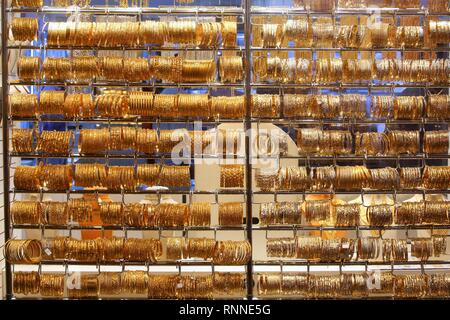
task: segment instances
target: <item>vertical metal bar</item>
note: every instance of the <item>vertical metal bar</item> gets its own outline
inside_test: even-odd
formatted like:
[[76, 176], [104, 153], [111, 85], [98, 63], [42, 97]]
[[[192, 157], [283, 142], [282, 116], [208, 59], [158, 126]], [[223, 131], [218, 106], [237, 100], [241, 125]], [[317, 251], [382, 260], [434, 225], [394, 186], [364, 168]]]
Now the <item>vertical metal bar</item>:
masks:
[[[246, 154], [246, 225], [247, 239], [252, 246], [252, 227], [253, 229], [252, 220], [252, 179], [251, 154], [250, 142], [251, 144], [251, 65], [251, 52], [250, 48], [251, 44], [251, 36], [250, 38], [251, 30], [251, 4], [252, 0], [244, 0], [245, 4], [244, 12], [245, 16], [244, 25], [245, 53], [245, 98], [246, 114], [244, 123], [246, 136], [245, 150]], [[251, 258], [247, 265], [247, 297], [249, 300], [253, 299], [253, 254], [251, 254]]]
[[[10, 206], [10, 196], [9, 192], [10, 186], [9, 157], [8, 159], [9, 151], [8, 113], [8, 57], [7, 42], [8, 38], [7, 25], [7, 16], [6, 12], [7, 0], [2, 0], [1, 14], [2, 36], [2, 44], [1, 42], [2, 50], [2, 118], [3, 124], [2, 128], [3, 140], [3, 177], [4, 179], [3, 184], [4, 190], [3, 194], [4, 198], [4, 220], [5, 242], [10, 238]], [[12, 294], [12, 280], [11, 267], [8, 261], [5, 259], [6, 290], [6, 298], [11, 300]]]

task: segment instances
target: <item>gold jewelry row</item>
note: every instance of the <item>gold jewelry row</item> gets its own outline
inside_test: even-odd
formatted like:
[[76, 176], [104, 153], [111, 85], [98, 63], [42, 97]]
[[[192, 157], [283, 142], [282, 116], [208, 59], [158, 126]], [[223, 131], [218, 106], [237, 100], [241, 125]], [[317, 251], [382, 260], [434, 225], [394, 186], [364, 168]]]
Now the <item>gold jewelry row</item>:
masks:
[[[49, 81], [86, 80], [98, 79], [137, 82], [148, 81], [152, 79], [168, 81], [174, 83], [209, 83], [217, 80], [216, 59], [203, 60], [190, 60], [179, 57], [163, 56], [153, 56], [149, 58], [126, 58], [111, 56], [96, 57], [92, 56], [77, 56], [69, 58], [61, 58], [47, 57], [42, 64], [40, 57], [20, 56], [17, 63], [18, 76], [20, 80], [28, 81], [43, 80]], [[217, 63], [224, 66], [219, 69], [220, 82], [240, 81], [243, 79], [243, 64], [242, 57], [234, 56], [220, 56]]]
[[63, 115], [67, 118], [90, 118], [95, 117], [118, 118], [124, 118], [138, 116], [145, 117], [178, 118], [188, 117], [199, 118], [208, 118], [241, 119], [245, 112], [245, 96], [212, 96], [205, 94], [155, 94], [151, 92], [136, 91], [128, 92], [109, 90], [98, 96], [84, 93], [67, 94], [63, 91], [47, 90], [41, 92], [39, 97], [34, 94], [15, 93], [9, 95], [9, 102], [11, 115], [21, 117], [35, 117], [39, 115]]
[[[151, 154], [160, 153], [171, 153], [176, 148], [183, 150], [183, 154], [237, 154], [242, 142], [243, 132], [238, 130], [196, 131], [189, 131], [185, 129], [165, 130], [148, 129], [132, 127], [109, 127], [111, 128], [88, 129], [80, 129], [79, 134], [78, 145], [75, 144], [73, 138], [75, 131], [42, 131], [35, 144], [36, 129], [12, 129], [12, 150], [16, 153], [31, 153], [36, 151], [40, 154], [69, 155], [73, 147], [77, 147], [80, 155], [94, 155], [108, 153], [112, 151], [133, 151], [137, 153]], [[272, 142], [272, 138], [268, 138], [268, 143]], [[284, 141], [280, 141], [283, 149]]]
[[[97, 163], [77, 164], [74, 167], [70, 165], [45, 165], [41, 162], [38, 166], [16, 166], [14, 174], [14, 185], [16, 189], [28, 191], [37, 191], [43, 188], [50, 191], [59, 191], [70, 190], [73, 184], [78, 187], [100, 190], [118, 191], [123, 190], [132, 191], [137, 189], [142, 186], [163, 186], [171, 188], [186, 188], [191, 186], [190, 166], [177, 166], [153, 164], [139, 164], [135, 166], [109, 166]], [[244, 188], [245, 165], [220, 165], [220, 188]]]
[[[115, 225], [120, 226], [124, 225], [132, 227], [172, 227], [195, 226], [211, 226], [211, 203], [197, 202], [189, 204], [173, 204], [169, 203], [151, 204], [112, 202], [100, 202], [100, 225], [104, 226]], [[69, 199], [69, 202], [59, 202], [47, 201], [43, 202], [29, 201], [14, 201], [11, 206], [11, 220], [13, 224], [48, 225], [54, 225], [67, 226], [73, 223], [92, 222], [93, 210], [93, 204], [82, 199]], [[243, 225], [244, 209], [242, 202], [224, 202], [218, 204], [218, 219], [219, 225]]]
[[[59, 237], [57, 238], [43, 240], [8, 240], [5, 252], [5, 257], [7, 261], [13, 264], [32, 264], [39, 263], [43, 260], [68, 260], [92, 262], [97, 261], [112, 261], [119, 260], [156, 263], [158, 259], [162, 256], [162, 245], [161, 241], [157, 239], [117, 238], [99, 238], [92, 240], [79, 240], [72, 238]], [[26, 252], [29, 246], [24, 245], [28, 242], [31, 241], [36, 245], [36, 249], [33, 253], [33, 260], [25, 259], [19, 253]]]
[[148, 21], [134, 22], [50, 22], [48, 26], [48, 33], [47, 44], [51, 46], [65, 47], [66, 46], [113, 47], [126, 46], [130, 47], [143, 46], [150, 44], [155, 45], [176, 44], [196, 46], [202, 48], [222, 46], [227, 48], [236, 46], [237, 34], [237, 23], [229, 21], [215, 22], [203, 22], [183, 20], [184, 21], [158, 21], [146, 20]]
[[[177, 44], [195, 46], [200, 48], [217, 47], [232, 48], [236, 46], [237, 34], [237, 23], [229, 21], [215, 22], [179, 21], [156, 21], [149, 20], [138, 22], [48, 22], [47, 45], [61, 47], [135, 47], [149, 45], [156, 45]], [[13, 18], [10, 27], [14, 41], [31, 41], [38, 38], [38, 20], [34, 18]]]
[[376, 80], [382, 82], [426, 83], [447, 84], [450, 80], [450, 59], [361, 59], [319, 58], [315, 60], [299, 58], [285, 58], [275, 57], [259, 56], [253, 58], [253, 77], [254, 81], [275, 83], [288, 83], [309, 84], [312, 82], [318, 84], [327, 84], [340, 82], [345, 83], [365, 83]]
[[197, 131], [199, 130], [189, 131], [185, 129], [165, 130], [146, 129], [129, 127], [110, 127], [112, 128], [94, 129], [81, 129], [78, 147], [80, 154], [100, 154], [111, 151], [130, 150], [140, 153], [150, 154], [159, 153], [171, 153], [175, 151], [177, 153], [182, 150], [184, 155], [188, 154], [192, 155], [201, 154], [238, 154], [242, 141], [243, 132], [238, 130]]
[[296, 20], [287, 20], [284, 24], [270, 23], [265, 23], [261, 25], [253, 24], [253, 34], [260, 33], [259, 36], [254, 38], [253, 45], [265, 48], [276, 48], [291, 41], [298, 41], [300, 38], [304, 47], [321, 48], [348, 48], [373, 49], [394, 48], [423, 48], [427, 46], [435, 47], [442, 43], [446, 43], [450, 42], [450, 21], [430, 21], [424, 26], [413, 25], [403, 26], [396, 26], [392, 24], [384, 22], [377, 22], [366, 25], [361, 24], [345, 25], [335, 25], [331, 20], [328, 22], [321, 22], [313, 21], [313, 18], [305, 18]]
[[220, 165], [220, 188], [244, 188], [245, 170], [245, 166], [237, 164], [229, 164], [225, 165]]
[[38, 35], [38, 19], [34, 18], [24, 17], [18, 17], [13, 19], [10, 25], [10, 30], [14, 40], [17, 41], [32, 41], [37, 39]]
[[[80, 274], [66, 275], [62, 273], [14, 272], [13, 277], [13, 290], [16, 295], [38, 295], [46, 297], [64, 297], [65, 291], [69, 297], [86, 298], [96, 298], [104, 296], [117, 296], [143, 294], [152, 299], [161, 299], [168, 298], [179, 299], [210, 298], [217, 296], [242, 295], [246, 287], [246, 281], [245, 274], [234, 272], [216, 272], [212, 274], [183, 275], [161, 274], [153, 274], [142, 271], [124, 271], [122, 272], [101, 272], [97, 274]], [[69, 281], [74, 279], [80, 286], [78, 287], [69, 286]]]
[[390, 272], [383, 271], [379, 272], [375, 272], [371, 273], [350, 273], [350, 272], [326, 274], [298, 273], [287, 272], [279, 273], [266, 273], [257, 275], [257, 282], [258, 294], [262, 296], [300, 296], [310, 298], [334, 298], [343, 297], [392, 296], [401, 298], [450, 297], [450, 275], [445, 273], [430, 273], [425, 274], [419, 273], [394, 274]]
[[50, 191], [59, 191], [70, 190], [73, 184], [78, 187], [88, 188], [98, 190], [103, 190], [118, 191], [123, 190], [132, 191], [143, 185], [152, 186], [157, 185], [172, 188], [190, 187], [191, 183], [190, 170], [190, 166], [176, 166], [153, 164], [140, 164], [136, 166], [108, 166], [104, 164], [92, 163], [69, 165], [45, 165], [41, 162], [38, 166], [16, 166], [14, 174], [14, 185], [16, 189], [30, 191], [37, 191], [43, 188]]
[[[380, 4], [380, 0], [338, 0], [338, 2], [326, 0], [293, 0], [293, 7], [301, 7], [307, 10], [317, 11], [322, 12], [331, 11], [338, 8], [348, 9], [355, 8], [371, 8], [373, 5], [376, 8], [381, 7], [407, 9], [414, 8], [418, 9], [421, 8], [422, 4], [420, 0], [383, 0]], [[440, 13], [447, 12], [449, 8], [447, 0], [429, 0], [425, 6], [431, 13]], [[86, 7], [90, 5], [90, 0], [54, 0], [54, 6], [59, 7], [67, 7], [71, 5], [82, 7]], [[43, 0], [12, 0], [12, 7], [29, 7], [38, 8], [43, 6]], [[142, 3], [135, 0], [133, 0], [130, 7], [140, 7], [145, 8], [149, 5], [148, 0], [143, 0]], [[121, 7], [129, 7], [128, 1], [120, 0], [118, 5]], [[194, 0], [175, 0], [179, 3], [192, 3]]]
[[449, 148], [449, 133], [447, 130], [425, 131], [422, 139], [420, 131], [404, 131], [394, 130], [386, 132], [357, 132], [353, 135], [350, 131], [340, 130], [323, 130], [315, 128], [302, 128], [297, 131], [297, 144], [299, 153], [303, 155], [313, 155], [317, 154], [324, 155], [397, 155], [406, 153], [409, 154], [418, 154], [422, 152], [426, 154], [448, 154]]
[[[450, 97], [447, 95], [430, 95], [426, 98], [422, 96], [402, 96], [384, 95], [370, 96], [359, 94], [344, 94], [336, 95], [314, 94], [286, 94], [280, 95], [260, 94], [251, 96], [251, 107], [252, 117], [260, 118], [277, 118], [281, 116], [288, 118], [323, 119], [358, 119], [363, 120], [370, 116], [371, 119], [418, 120], [425, 118], [443, 120], [450, 119]], [[368, 99], [370, 102], [370, 112], [368, 115], [366, 110]]]
[[13, 7], [33, 7], [38, 8], [43, 6], [44, 4], [44, 0], [12, 0], [11, 5]]
[[[85, 240], [80, 240], [68, 237], [58, 237], [44, 240], [23, 240], [9, 239], [5, 247], [5, 257], [11, 264], [35, 264], [49, 260], [66, 260], [84, 262], [109, 262], [118, 261], [141, 262], [157, 263], [163, 256], [163, 245], [160, 239], [146, 238], [100, 238]], [[174, 260], [174, 250], [180, 250], [184, 255], [178, 259], [191, 258], [199, 258], [211, 261], [216, 264], [225, 265], [245, 265], [251, 257], [251, 245], [247, 240], [239, 241], [226, 240], [218, 241], [208, 238], [190, 238], [186, 240], [188, 245], [184, 245], [185, 238], [168, 238], [166, 244], [167, 260]], [[178, 239], [175, 244], [171, 239]], [[181, 243], [178, 247], [176, 243]]]
[[[343, 227], [354, 227], [362, 225], [381, 227], [395, 225], [403, 225], [405, 226], [427, 224], [446, 224], [450, 223], [450, 214], [449, 216], [450, 204], [448, 201], [419, 201], [403, 202], [399, 204], [380, 204], [367, 206], [359, 203], [342, 203], [331, 200], [307, 200], [303, 202], [276, 202], [262, 203], [259, 214], [260, 224], [265, 225], [294, 224], [314, 225], [316, 223], [320, 223], [321, 225]], [[361, 218], [365, 216], [367, 223], [362, 223]]]
[[[336, 239], [325, 239], [318, 237], [287, 237], [283, 238], [268, 238], [266, 244], [266, 250], [268, 258], [287, 258], [304, 259], [310, 261], [332, 262], [345, 261], [372, 261], [381, 259], [385, 262], [404, 262], [411, 261], [408, 252], [408, 240], [404, 239], [388, 239], [376, 237], [368, 237], [353, 239], [342, 238]], [[427, 261], [431, 258], [436, 258], [446, 254], [446, 246], [447, 236], [434, 235], [430, 238], [415, 238], [410, 240], [411, 244], [411, 257], [418, 259], [421, 261]]]
[[256, 186], [264, 191], [277, 190], [299, 191], [303, 190], [322, 191], [343, 190], [347, 191], [368, 189], [379, 190], [418, 189], [416, 188], [437, 189], [441, 190], [450, 188], [450, 166], [426, 166], [423, 170], [419, 167], [406, 167], [398, 168], [388, 167], [372, 169], [360, 165], [354, 166], [331, 166], [306, 167], [288, 166], [281, 167], [277, 170], [268, 171], [260, 170], [255, 170]]
[[[157, 94], [139, 91], [129, 93], [111, 90], [97, 96], [93, 96], [89, 94], [67, 94], [63, 91], [46, 90], [40, 93], [40, 98], [34, 94], [15, 93], [9, 95], [9, 103], [11, 115], [19, 117], [35, 117], [39, 115], [63, 115], [67, 118], [89, 118], [93, 117], [112, 118], [124, 118], [136, 116], [147, 117], [175, 118], [190, 117], [198, 118], [239, 119], [245, 115], [245, 96], [212, 96], [200, 94]], [[450, 119], [450, 99], [449, 95], [409, 96], [394, 96], [390, 95], [370, 96], [358, 94], [327, 95], [321, 94], [285, 94], [281, 95], [261, 94], [253, 94], [251, 98], [251, 107], [252, 117], [273, 117], [325, 119], [364, 119], [369, 116], [374, 119], [415, 120], [419, 120], [425, 117], [431, 119]], [[366, 109], [368, 98], [370, 102], [370, 112], [368, 115]]]
[[[293, 0], [293, 7], [302, 7], [306, 10], [310, 10], [322, 12], [331, 11], [338, 8], [377, 8], [381, 7], [405, 9], [416, 8], [418, 9], [422, 7], [422, 2], [419, 0], [351, 0], [340, 0], [336, 1], [324, 0]], [[429, 0], [426, 7], [432, 12], [442, 13], [448, 11], [448, 1], [444, 0]]]

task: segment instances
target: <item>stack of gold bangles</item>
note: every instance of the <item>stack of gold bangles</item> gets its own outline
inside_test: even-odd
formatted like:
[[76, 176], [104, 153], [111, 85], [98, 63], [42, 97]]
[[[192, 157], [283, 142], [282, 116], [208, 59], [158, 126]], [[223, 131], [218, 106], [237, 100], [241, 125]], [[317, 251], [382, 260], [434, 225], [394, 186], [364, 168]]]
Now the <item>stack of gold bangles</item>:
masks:
[[15, 224], [41, 224], [43, 217], [43, 209], [41, 203], [33, 201], [15, 201], [11, 206], [11, 221]]
[[88, 94], [67, 94], [63, 91], [46, 90], [41, 92], [39, 100], [36, 95], [16, 93], [9, 96], [11, 115], [21, 117], [34, 117], [38, 115], [55, 115], [62, 114], [68, 118], [91, 118], [95, 116], [107, 118], [148, 117], [160, 117], [179, 118], [183, 117], [204, 118], [241, 118], [244, 114], [245, 96], [216, 96], [177, 94], [154, 94], [150, 92], [135, 91], [128, 93], [122, 91], [108, 90], [94, 98]]
[[134, 47], [148, 44], [157, 45], [161, 45], [168, 43], [198, 46], [204, 48], [219, 46], [221, 44], [225, 47], [235, 47], [237, 32], [237, 26], [236, 22], [227, 21], [219, 22], [201, 22], [184, 20], [180, 21], [155, 21], [149, 20], [139, 22], [63, 22], [50, 22], [48, 26], [48, 45], [62, 47], [71, 46], [90, 46], [88, 47], [97, 46], [116, 47], [127, 46]]
[[277, 58], [275, 68], [270, 68], [274, 58], [260, 56], [254, 62], [253, 69], [255, 79], [259, 81], [282, 82], [288, 82], [290, 83], [299, 82], [295, 72], [275, 72], [284, 66], [296, 66], [305, 64], [309, 67], [302, 67], [302, 70], [309, 70], [311, 67], [313, 71], [309, 76], [309, 80], [319, 84], [327, 84], [339, 82], [348, 83], [353, 83], [368, 82], [375, 79], [384, 82], [401, 81], [407, 83], [424, 83], [428, 82], [437, 83], [448, 83], [450, 78], [447, 71], [449, 67], [450, 60], [446, 59], [416, 59], [412, 60], [408, 59], [365, 59], [361, 60], [351, 59], [332, 58], [312, 60], [305, 63], [304, 59], [286, 58]]
[[13, 285], [15, 293], [21, 295], [39, 294], [44, 297], [64, 297], [65, 278], [65, 274], [51, 273], [44, 273], [40, 274], [36, 272], [15, 272], [13, 276]]
[[42, 258], [42, 243], [38, 240], [17, 240], [8, 240], [5, 245], [5, 257], [7, 261], [13, 264], [35, 264], [40, 262]]
[[[352, 154], [361, 155], [386, 155], [402, 153], [417, 154], [421, 151], [421, 140], [419, 131], [402, 131], [394, 130], [387, 133], [366, 132], [362, 133], [357, 132], [354, 139], [349, 131], [339, 130], [321, 130], [313, 128], [299, 130], [297, 136], [298, 149], [301, 154], [342, 155]], [[183, 130], [160, 130], [158, 135], [158, 130], [124, 127], [113, 127], [110, 129], [106, 128], [94, 129], [81, 129], [78, 147], [81, 154], [97, 154], [109, 151], [130, 150], [146, 153], [164, 152], [169, 154], [176, 145], [182, 142], [192, 151], [197, 138], [202, 141], [200, 152], [212, 143], [212, 134], [207, 132], [195, 132]], [[37, 147], [34, 143], [34, 129], [13, 129], [13, 151], [17, 153], [29, 153], [35, 151], [46, 154], [68, 154], [74, 134], [70, 131], [43, 131], [37, 138]], [[444, 130], [438, 131], [426, 131], [423, 137], [423, 151], [427, 154], [448, 154], [448, 132]], [[273, 170], [267, 177], [267, 183], [263, 183], [267, 170], [259, 170], [257, 177], [261, 188], [266, 184], [268, 189], [273, 183]], [[225, 134], [222, 149], [231, 139], [232, 131], [218, 133]], [[239, 144], [238, 140], [235, 144]]]
[[192, 258], [200, 258], [206, 260], [211, 259], [215, 264], [228, 265], [241, 265], [245, 264], [249, 261], [251, 254], [251, 244], [247, 241], [233, 241], [229, 240], [225, 241], [217, 241], [213, 239], [203, 238], [192, 238], [188, 239], [182, 238], [168, 238], [166, 246], [166, 257], [170, 260], [176, 260]]
[[241, 225], [243, 222], [244, 210], [242, 202], [228, 202], [224, 203], [220, 203], [218, 209], [219, 225]]
[[11, 23], [11, 30], [14, 40], [19, 41], [29, 41], [36, 40], [38, 35], [38, 20], [35, 18], [14, 18]]
[[254, 117], [269, 118], [278, 117], [280, 112], [280, 107], [281, 103], [280, 100], [280, 96], [274, 95], [265, 94], [263, 95], [259, 94], [257, 95], [252, 95], [251, 105], [252, 115]]
[[23, 117], [35, 117], [37, 113], [38, 105], [38, 99], [37, 95], [33, 94], [18, 93], [14, 93], [9, 95], [8, 100], [9, 100], [10, 112], [12, 116]]
[[[424, 274], [420, 273], [394, 274], [392, 272], [368, 273], [335, 273], [325, 275], [321, 274], [284, 272], [282, 273], [264, 273], [258, 275], [257, 282], [258, 294], [262, 296], [277, 296], [281, 295], [292, 296], [298, 296], [312, 298], [333, 298], [345, 296], [351, 297], [382, 296], [393, 296], [401, 298], [440, 297], [447, 297], [450, 283], [450, 276], [445, 273], [440, 273]], [[379, 284], [369, 286], [369, 282]]]
[[220, 187], [225, 188], [244, 188], [244, 183], [245, 171], [243, 165], [220, 165]]

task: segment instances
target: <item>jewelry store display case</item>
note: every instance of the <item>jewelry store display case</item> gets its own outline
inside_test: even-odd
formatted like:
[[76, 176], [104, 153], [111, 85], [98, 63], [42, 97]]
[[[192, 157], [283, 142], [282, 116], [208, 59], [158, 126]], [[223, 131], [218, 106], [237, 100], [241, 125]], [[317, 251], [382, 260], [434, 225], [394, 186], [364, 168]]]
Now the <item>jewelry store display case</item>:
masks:
[[450, 224], [448, 192], [450, 181], [448, 122], [450, 118], [449, 73], [450, 14], [448, 1], [347, 0], [326, 1], [318, 0], [268, 1], [253, 0], [107, 1], [16, 0], [2, 4], [2, 61], [5, 239], [5, 286], [8, 299], [62, 298], [143, 299], [297, 299], [448, 298], [450, 294], [450, 257], [447, 249]]

